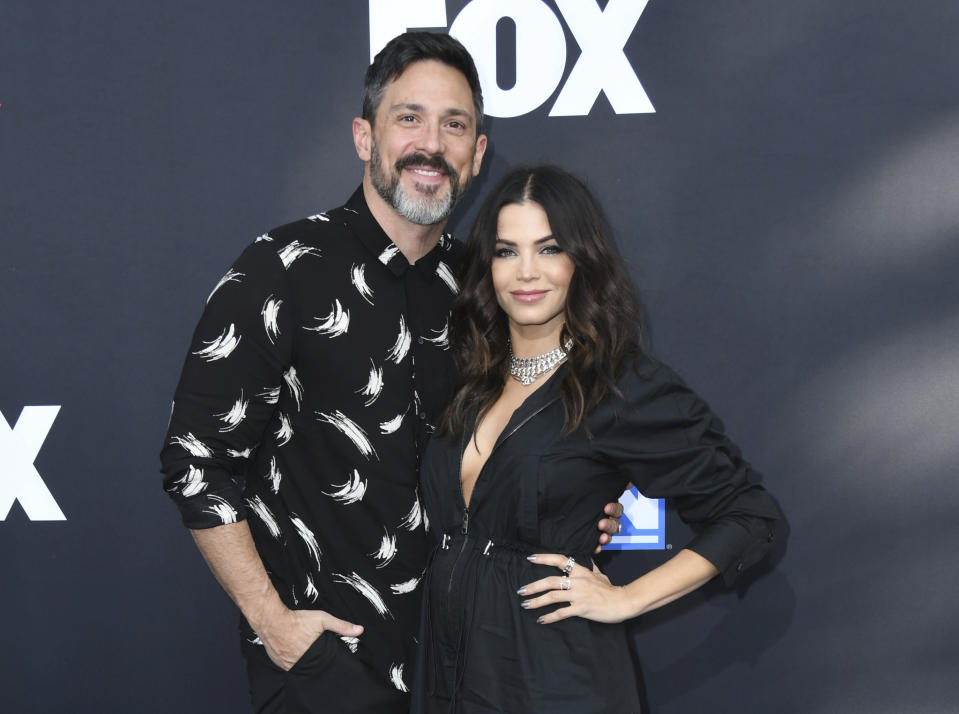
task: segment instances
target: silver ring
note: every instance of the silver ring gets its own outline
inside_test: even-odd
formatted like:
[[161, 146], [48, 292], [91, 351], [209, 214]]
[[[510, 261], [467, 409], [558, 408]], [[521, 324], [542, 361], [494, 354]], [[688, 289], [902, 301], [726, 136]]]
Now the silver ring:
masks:
[[565, 566], [562, 569], [565, 575], [568, 576], [571, 572], [575, 564], [575, 560], [572, 556], [568, 556]]
[[568, 575], [562, 579], [561, 584], [561, 590], [567, 591], [571, 589], [572, 585], [571, 581]]

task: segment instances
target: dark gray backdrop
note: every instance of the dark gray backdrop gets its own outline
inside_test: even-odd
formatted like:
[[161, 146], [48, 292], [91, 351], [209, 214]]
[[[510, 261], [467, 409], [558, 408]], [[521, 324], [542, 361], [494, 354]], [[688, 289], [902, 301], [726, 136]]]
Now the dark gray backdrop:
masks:
[[[465, 233], [478, 194], [515, 162], [549, 160], [585, 176], [603, 199], [653, 316], [655, 347], [709, 400], [780, 498], [794, 532], [775, 569], [762, 568], [737, 592], [711, 587], [636, 623], [635, 638], [655, 714], [688, 712], [933, 713], [956, 711], [959, 660], [957, 430], [959, 387], [959, 88], [959, 5], [941, 0], [650, 1], [625, 49], [657, 110], [654, 114], [616, 115], [602, 96], [587, 117], [547, 117], [555, 97], [525, 116], [490, 120], [491, 149], [482, 176], [452, 225]], [[0, 412], [12, 426], [24, 405], [63, 405], [35, 465], [68, 520], [30, 521], [18, 502], [0, 524], [0, 710], [7, 712], [233, 712], [247, 707], [233, 609], [212, 579], [160, 487], [156, 459], [183, 353], [205, 297], [240, 249], [264, 229], [341, 203], [362, 175], [349, 137], [370, 45], [367, 3], [232, 0], [144, 2], [2, 0], [0, 27]], [[610, 571], [620, 579], [637, 574], [662, 554], [611, 555]], [[567, 74], [580, 53], [567, 27]], [[666, 540], [681, 546], [684, 532], [672, 518]], [[12, 478], [9, 464], [0, 458], [0, 479]], [[448, 2], [451, 21], [465, 2]]]

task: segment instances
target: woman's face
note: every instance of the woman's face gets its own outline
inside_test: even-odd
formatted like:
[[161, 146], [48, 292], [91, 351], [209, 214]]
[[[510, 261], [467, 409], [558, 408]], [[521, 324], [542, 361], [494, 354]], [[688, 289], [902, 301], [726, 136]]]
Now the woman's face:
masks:
[[498, 303], [507, 315], [513, 331], [530, 338], [544, 337], [555, 331], [557, 336], [564, 323], [564, 312], [569, 285], [574, 271], [573, 262], [553, 237], [547, 214], [541, 206], [533, 201], [520, 204], [510, 204], [503, 207], [498, 216], [496, 242], [491, 267], [493, 286]]

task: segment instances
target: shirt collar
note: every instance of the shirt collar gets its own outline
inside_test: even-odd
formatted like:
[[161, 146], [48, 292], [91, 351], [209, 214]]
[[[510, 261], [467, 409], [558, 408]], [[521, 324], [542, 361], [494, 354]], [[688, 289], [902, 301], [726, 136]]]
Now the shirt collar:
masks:
[[[348, 214], [347, 224], [358, 240], [395, 276], [400, 277], [411, 267], [406, 258], [377, 222], [368, 207], [361, 185], [352, 195], [343, 207]], [[452, 239], [449, 234], [443, 233], [438, 242], [427, 254], [418, 260], [414, 267], [424, 270], [426, 274], [435, 274], [442, 255], [451, 249]]]

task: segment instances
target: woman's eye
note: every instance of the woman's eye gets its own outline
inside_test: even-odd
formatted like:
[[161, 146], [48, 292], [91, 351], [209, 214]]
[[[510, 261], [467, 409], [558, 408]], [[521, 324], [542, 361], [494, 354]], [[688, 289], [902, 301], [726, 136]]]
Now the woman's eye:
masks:
[[514, 255], [514, 251], [510, 248], [506, 247], [497, 248], [494, 253], [494, 257], [502, 258], [509, 257]]
[[547, 255], [553, 255], [560, 254], [564, 252], [562, 248], [556, 244], [547, 245], [542, 248], [542, 252]]

